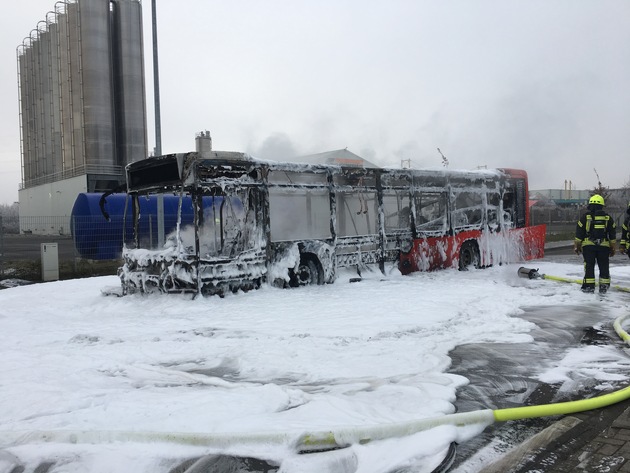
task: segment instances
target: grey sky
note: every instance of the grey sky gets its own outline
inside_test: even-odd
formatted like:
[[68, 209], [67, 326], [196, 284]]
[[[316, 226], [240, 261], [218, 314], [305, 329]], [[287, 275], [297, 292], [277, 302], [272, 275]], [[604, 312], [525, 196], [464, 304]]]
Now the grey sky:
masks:
[[[194, 134], [209, 129], [215, 149], [245, 151], [262, 158], [283, 159], [292, 155], [315, 153], [344, 147], [380, 165], [400, 166], [401, 160], [411, 159], [413, 167], [441, 166], [439, 147], [449, 160], [451, 168], [516, 167], [528, 170], [531, 188], [562, 188], [569, 179], [579, 190], [597, 185], [596, 169], [604, 186], [620, 187], [630, 179], [630, 2], [626, 0], [317, 0], [234, 0], [227, 2], [202, 0], [158, 1], [158, 20], [163, 152], [180, 152], [194, 149]], [[3, 16], [0, 41], [4, 66], [0, 70], [2, 109], [0, 113], [0, 204], [16, 201], [20, 174], [16, 47], [54, 5], [53, 0], [30, 0], [14, 4]], [[150, 149], [154, 146], [151, 40], [151, 1], [143, 0]]]

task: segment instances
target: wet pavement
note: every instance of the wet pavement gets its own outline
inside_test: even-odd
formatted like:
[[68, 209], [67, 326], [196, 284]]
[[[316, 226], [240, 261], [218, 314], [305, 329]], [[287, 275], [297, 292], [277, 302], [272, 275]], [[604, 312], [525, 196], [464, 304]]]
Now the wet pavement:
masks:
[[598, 473], [619, 472], [630, 472], [630, 401], [625, 401], [608, 407], [563, 417], [543, 431], [523, 444], [520, 450], [512, 452], [490, 467], [483, 469], [480, 473], [491, 473], [508, 472], [517, 473], [534, 472], [565, 473], [577, 471]]
[[[534, 375], [558, 363], [568, 349], [583, 345], [607, 345], [627, 357], [628, 346], [620, 339], [611, 326], [600, 328], [601, 314], [595, 307], [575, 306], [526, 308], [522, 317], [534, 323], [537, 327], [531, 334], [535, 342], [524, 344], [472, 344], [460, 346], [451, 352], [453, 363], [451, 372], [466, 376], [470, 381], [469, 385], [459, 391], [456, 406], [460, 411], [504, 408], [551, 403], [589, 398], [603, 394], [587, 384], [582, 383], [579, 392], [559, 392], [560, 385], [542, 383]], [[492, 424], [480, 435], [468, 442], [457, 446], [457, 454], [449, 471], [455, 473], [507, 473], [630, 472], [630, 399], [605, 408], [570, 415], [529, 419]], [[561, 246], [550, 251], [546, 250], [546, 259], [558, 262], [581, 262], [579, 258], [572, 254], [570, 247]], [[628, 382], [620, 381], [605, 393], [626, 387]], [[629, 263], [625, 259], [611, 259], [611, 265]], [[620, 374], [627, 375], [627, 368], [619, 367]], [[492, 460], [484, 461], [484, 455]]]
[[[470, 380], [470, 384], [459, 391], [456, 406], [462, 412], [483, 409], [497, 409], [560, 402], [592, 397], [596, 391], [583, 382], [580, 392], [558, 393], [560, 385], [540, 382], [534, 375], [559, 363], [568, 349], [585, 344], [606, 344], [614, 347], [622, 354], [626, 346], [617, 336], [611, 327], [603, 331], [594, 328], [602, 318], [592, 307], [564, 307], [550, 306], [527, 309], [521, 317], [536, 324], [537, 328], [532, 333], [534, 343], [516, 344], [503, 343], [461, 345], [450, 353], [453, 363], [451, 372], [463, 375]], [[570, 471], [561, 469], [550, 469], [553, 464], [559, 467], [560, 453], [557, 449], [566, 444], [554, 445], [553, 449], [539, 451], [539, 460], [533, 452], [527, 449], [528, 462], [522, 468], [517, 465], [523, 459], [510, 454], [512, 449], [529, 441], [533, 437], [553, 427], [563, 417], [555, 416], [497, 423], [490, 426], [480, 435], [465, 444], [458, 445], [456, 458], [450, 470], [460, 473], [481, 471], [486, 472], [521, 472]], [[576, 422], [572, 435], [578, 435], [578, 431], [588, 430], [588, 435], [582, 440], [587, 441], [589, 435], [597, 433], [596, 423], [600, 425], [602, 431], [610, 425], [610, 415], [593, 412], [572, 416], [582, 422]], [[501, 466], [479, 470], [469, 461], [485, 447], [489, 449], [487, 455], [502, 458], [505, 454], [514, 465], [507, 466], [508, 459], [502, 459]], [[618, 406], [613, 417], [620, 415]], [[540, 448], [540, 443], [536, 443], [536, 448]]]

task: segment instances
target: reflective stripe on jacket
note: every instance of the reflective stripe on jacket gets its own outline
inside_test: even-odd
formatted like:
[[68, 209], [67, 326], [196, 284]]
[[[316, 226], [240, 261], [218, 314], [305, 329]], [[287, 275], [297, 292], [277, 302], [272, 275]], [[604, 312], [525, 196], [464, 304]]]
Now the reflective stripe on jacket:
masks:
[[[575, 240], [582, 243], [583, 246], [599, 244], [601, 246], [605, 246], [609, 247], [611, 242], [616, 242], [616, 226], [614, 221], [609, 215], [602, 211], [595, 215], [589, 212], [583, 215], [579, 220], [577, 224]], [[604, 238], [599, 242], [592, 241], [589, 236], [592, 225], [594, 230], [603, 230]]]
[[624, 222], [622, 224], [621, 236], [620, 247], [624, 247], [628, 248], [630, 246], [630, 242], [628, 236], [628, 227], [630, 223], [630, 215], [626, 215]]

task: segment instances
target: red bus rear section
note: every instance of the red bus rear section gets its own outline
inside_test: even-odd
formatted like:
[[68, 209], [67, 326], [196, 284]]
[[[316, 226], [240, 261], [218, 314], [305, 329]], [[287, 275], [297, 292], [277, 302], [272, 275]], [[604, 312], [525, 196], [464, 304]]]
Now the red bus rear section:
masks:
[[[464, 269], [471, 265], [478, 268], [488, 267], [494, 264], [503, 264], [542, 258], [544, 254], [544, 247], [546, 231], [545, 225], [539, 225], [532, 227], [527, 227], [507, 230], [507, 234], [488, 234], [478, 230], [464, 231], [452, 236], [432, 237], [414, 240], [412, 251], [401, 254], [400, 265], [401, 274], [408, 274], [418, 271], [429, 271], [450, 268]], [[462, 255], [469, 259], [463, 262]]]
[[493, 265], [543, 258], [546, 233], [546, 225], [530, 226], [528, 177], [526, 171], [518, 169], [499, 169], [504, 175], [501, 186], [503, 212], [510, 218], [494, 229], [482, 224], [479, 229], [467, 230], [459, 230], [454, 222], [452, 202], [449, 202], [449, 226], [443, 235], [415, 238], [410, 252], [401, 253], [400, 269], [403, 274], [419, 271], [429, 271], [448, 268], [464, 269], [470, 266], [481, 268]]

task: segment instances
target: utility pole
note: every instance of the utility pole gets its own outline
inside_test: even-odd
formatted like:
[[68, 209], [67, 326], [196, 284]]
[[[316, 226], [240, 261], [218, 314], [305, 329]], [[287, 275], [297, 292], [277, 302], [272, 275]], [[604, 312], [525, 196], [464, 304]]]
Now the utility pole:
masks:
[[[155, 141], [154, 156], [162, 156], [161, 131], [160, 100], [159, 85], [158, 49], [157, 36], [157, 25], [156, 0], [152, 0], [152, 28], [153, 50], [153, 67], [154, 89], [155, 128]], [[157, 246], [160, 250], [163, 247], [165, 238], [164, 217], [164, 199], [163, 194], [159, 193], [157, 197]]]

